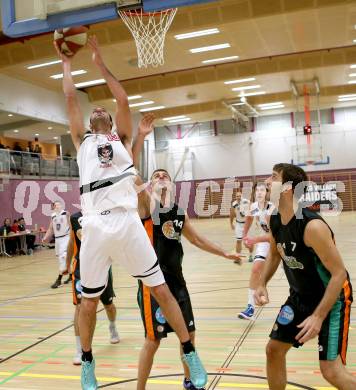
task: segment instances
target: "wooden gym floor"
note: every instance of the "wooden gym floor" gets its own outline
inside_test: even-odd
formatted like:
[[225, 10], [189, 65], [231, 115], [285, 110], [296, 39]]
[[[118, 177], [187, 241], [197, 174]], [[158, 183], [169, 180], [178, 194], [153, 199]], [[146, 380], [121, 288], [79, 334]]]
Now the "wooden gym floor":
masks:
[[[71, 302], [71, 289], [69, 285], [52, 291], [49, 287], [56, 277], [57, 264], [52, 250], [37, 251], [33, 257], [0, 258], [0, 359], [0, 389], [68, 389], [80, 389], [80, 368], [72, 366], [72, 360], [75, 350], [72, 322], [74, 308]], [[251, 267], [248, 263], [240, 267], [226, 260], [200, 251], [184, 241], [185, 253], [184, 270], [191, 296], [197, 324], [197, 343], [199, 352], [209, 372], [209, 389], [237, 388], [252, 389], [269, 389], [266, 380], [264, 347], [279, 308], [287, 296], [287, 282], [280, 268], [270, 285], [271, 302], [267, 307], [257, 310], [257, 322], [249, 322], [237, 319], [237, 312], [245, 307], [249, 274]], [[118, 308], [118, 326], [122, 342], [117, 345], [109, 345], [108, 323], [103, 310], [99, 313], [94, 342], [98, 378], [101, 385], [110, 389], [135, 389], [138, 357], [143, 340], [143, 330], [136, 302], [136, 282], [114, 264], [114, 284], [117, 297], [115, 301]], [[289, 381], [298, 385], [289, 385], [288, 389], [308, 388], [328, 390], [332, 388], [322, 378], [319, 371], [317, 346], [315, 340], [298, 350], [292, 350], [288, 356], [288, 369]], [[178, 354], [178, 342], [173, 334], [168, 339], [163, 341], [156, 357], [151, 375], [157, 377], [149, 382], [147, 389], [182, 389], [182, 370]], [[337, 243], [355, 286], [356, 274], [355, 256], [356, 250], [356, 213], [349, 212], [328, 220], [336, 234]], [[233, 248], [234, 240], [227, 219], [192, 221], [198, 230], [227, 248]], [[350, 332], [348, 359], [348, 367], [356, 376], [356, 311], [354, 306]], [[130, 379], [134, 381], [118, 384], [111, 383]]]

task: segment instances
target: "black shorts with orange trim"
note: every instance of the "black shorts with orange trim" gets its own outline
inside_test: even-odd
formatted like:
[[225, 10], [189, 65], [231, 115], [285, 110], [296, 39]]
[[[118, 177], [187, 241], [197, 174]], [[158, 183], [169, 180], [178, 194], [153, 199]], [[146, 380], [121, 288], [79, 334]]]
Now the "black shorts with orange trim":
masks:
[[[150, 289], [140, 281], [137, 295], [137, 299], [145, 331], [145, 336], [152, 340], [157, 340], [167, 337], [168, 333], [173, 332], [173, 330], [166, 320], [157, 302], [150, 293]], [[186, 298], [183, 300], [177, 300], [182, 312], [188, 331], [191, 332], [195, 331], [195, 322], [193, 314], [191, 302], [188, 293], [183, 294]]]
[[[347, 280], [344, 284], [341, 294], [324, 321], [323, 321], [318, 340], [319, 356], [319, 360], [335, 361], [339, 354], [344, 365], [346, 363], [346, 358], [350, 320], [351, 305], [353, 300], [351, 283]], [[303, 301], [295, 295], [291, 295], [281, 308], [270, 335], [271, 339], [291, 344], [295, 347], [303, 346], [294, 339], [301, 329], [296, 326], [301, 323], [309, 316], [313, 313], [317, 305], [315, 304], [311, 306], [309, 303]]]
[[[79, 271], [76, 266], [77, 262], [75, 260], [74, 266], [74, 270], [75, 270], [72, 274], [72, 283], [73, 305], [77, 305], [81, 303], [82, 292], [82, 288]], [[100, 297], [102, 304], [106, 306], [111, 304], [113, 302], [113, 298], [116, 296], [113, 288], [113, 284], [112, 271], [110, 267], [107, 285]]]

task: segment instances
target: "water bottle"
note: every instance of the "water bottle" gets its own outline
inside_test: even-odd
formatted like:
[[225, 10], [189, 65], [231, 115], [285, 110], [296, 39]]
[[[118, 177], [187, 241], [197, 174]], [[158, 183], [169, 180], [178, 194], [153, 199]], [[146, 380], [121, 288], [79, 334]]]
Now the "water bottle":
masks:
[[36, 223], [34, 226], [34, 230], [37, 231], [38, 229], [38, 225]]
[[7, 235], [7, 231], [6, 227], [4, 227], [3, 236], [6, 237]]

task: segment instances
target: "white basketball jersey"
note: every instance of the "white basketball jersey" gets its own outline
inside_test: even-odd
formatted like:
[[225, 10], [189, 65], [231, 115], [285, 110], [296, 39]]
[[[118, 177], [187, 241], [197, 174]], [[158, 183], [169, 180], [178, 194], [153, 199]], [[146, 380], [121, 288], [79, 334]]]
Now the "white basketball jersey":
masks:
[[239, 202], [235, 200], [232, 204], [232, 206], [235, 210], [236, 218], [236, 222], [240, 222], [241, 223], [245, 222], [246, 216], [249, 210], [249, 204], [250, 202], [246, 199], [242, 198]]
[[274, 207], [272, 202], [267, 202], [266, 206], [263, 209], [259, 208], [259, 206], [258, 202], [256, 202], [251, 205], [251, 216], [255, 217], [255, 221], [256, 233], [259, 236], [264, 235], [269, 232], [269, 223], [268, 219], [269, 217], [273, 212]]
[[68, 221], [68, 215], [67, 211], [63, 210], [59, 213], [54, 213], [51, 215], [52, 221], [52, 225], [55, 238], [58, 238], [66, 236], [70, 233], [70, 227]]
[[97, 134], [87, 133], [84, 137], [83, 141], [79, 149], [77, 157], [78, 161], [81, 191], [81, 204], [83, 213], [106, 211], [118, 207], [127, 208], [125, 209], [137, 208], [137, 195], [134, 187], [134, 183], [137, 173], [133, 165], [132, 159], [122, 143], [117, 133], [113, 132], [109, 134]]

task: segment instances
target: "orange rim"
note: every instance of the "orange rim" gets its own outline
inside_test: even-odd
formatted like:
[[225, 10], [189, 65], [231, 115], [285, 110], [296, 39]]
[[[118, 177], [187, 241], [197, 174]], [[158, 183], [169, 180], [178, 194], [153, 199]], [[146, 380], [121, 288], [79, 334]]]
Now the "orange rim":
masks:
[[139, 10], [135, 10], [121, 11], [123, 13], [127, 15], [128, 16], [143, 16], [147, 17], [154, 16], [162, 15], [164, 13], [170, 13], [177, 9], [175, 8], [170, 8], [161, 11], [151, 12], [142, 12], [142, 9], [140, 13]]

